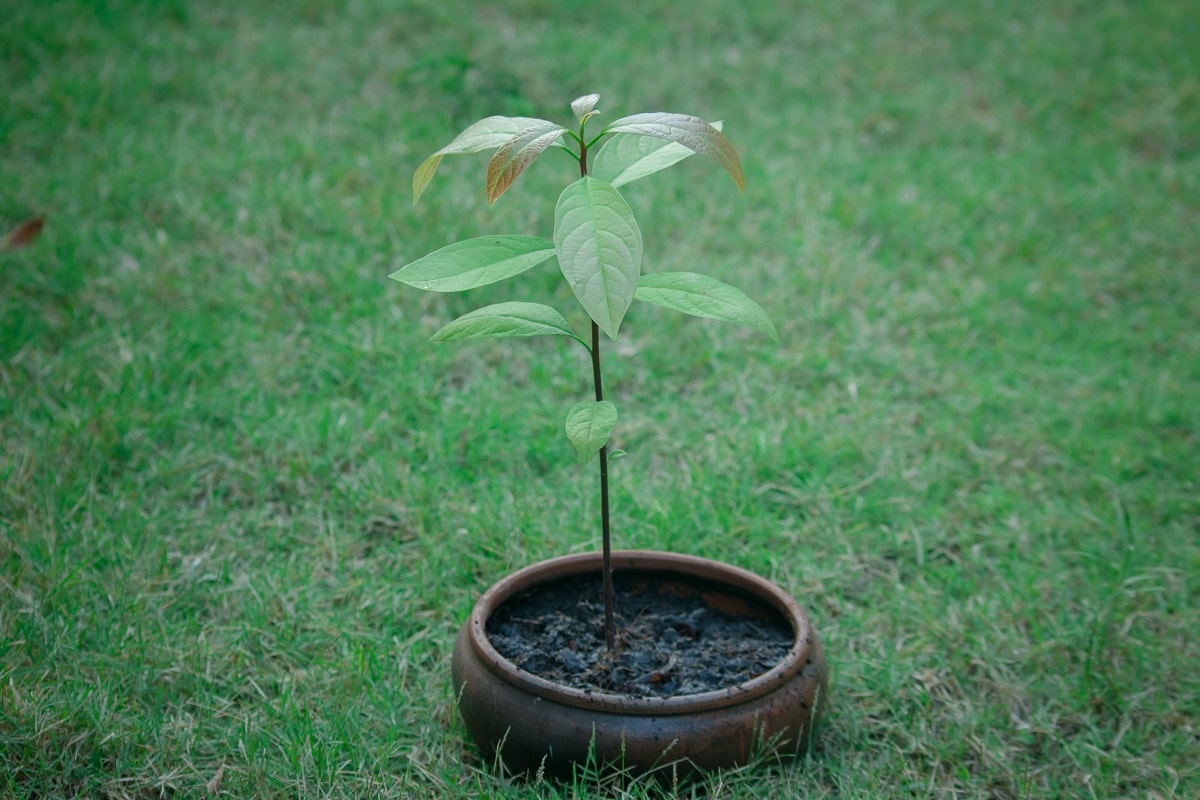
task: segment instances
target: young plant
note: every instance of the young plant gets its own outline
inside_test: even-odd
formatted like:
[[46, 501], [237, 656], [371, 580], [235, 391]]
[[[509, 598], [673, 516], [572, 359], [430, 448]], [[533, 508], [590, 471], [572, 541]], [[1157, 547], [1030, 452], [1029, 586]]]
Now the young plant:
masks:
[[[601, 331], [613, 340], [633, 300], [751, 328], [779, 343], [774, 326], [762, 308], [736, 288], [703, 275], [687, 272], [641, 274], [643, 239], [632, 209], [617, 188], [671, 166], [697, 152], [715, 159], [743, 189], [743, 172], [736, 152], [719, 127], [694, 116], [657, 112], [621, 117], [590, 135], [587, 124], [598, 115], [598, 94], [588, 94], [571, 102], [576, 130], [537, 118], [491, 116], [471, 125], [447, 145], [423, 161], [412, 178], [415, 204], [434, 176], [444, 156], [494, 150], [485, 174], [488, 202], [492, 205], [536, 158], [551, 148], [564, 149], [577, 165], [579, 177], [564, 189], [557, 200], [552, 240], [523, 235], [493, 235], [456, 242], [407, 264], [389, 277], [426, 291], [455, 292], [493, 284], [555, 259], [564, 278], [591, 321], [589, 338], [579, 336], [559, 311], [540, 303], [508, 302], [486, 306], [451, 321], [432, 336], [432, 341], [453, 341], [489, 337], [567, 336], [579, 343], [590, 355], [595, 399], [577, 403], [566, 413], [566, 436], [583, 462], [598, 456], [599, 470], [606, 647], [616, 649], [611, 553], [607, 443], [617, 421], [617, 407], [604, 397], [601, 364]], [[589, 164], [594, 147], [606, 139]]]

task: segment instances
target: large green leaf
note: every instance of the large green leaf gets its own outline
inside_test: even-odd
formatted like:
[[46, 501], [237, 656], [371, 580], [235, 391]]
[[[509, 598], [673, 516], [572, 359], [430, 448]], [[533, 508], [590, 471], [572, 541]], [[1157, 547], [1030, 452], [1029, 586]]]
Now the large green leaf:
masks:
[[571, 329], [564, 317], [555, 309], [541, 304], [524, 302], [505, 302], [484, 307], [463, 315], [444, 326], [431, 337], [431, 341], [455, 341], [480, 338], [496, 338], [527, 337], [543, 335], [566, 335], [587, 346]]
[[591, 318], [609, 336], [614, 338], [636, 290], [642, 262], [642, 238], [631, 208], [618, 191], [608, 182], [590, 176], [579, 179], [564, 190], [556, 204], [554, 240], [560, 268], [574, 294]]
[[635, 294], [637, 300], [696, 316], [728, 322], [749, 328], [762, 333], [778, 345], [779, 339], [775, 327], [764, 310], [739, 289], [706, 276], [694, 273], [681, 272], [644, 275]]
[[616, 405], [608, 401], [589, 401], [576, 404], [569, 410], [565, 424], [566, 434], [581, 461], [586, 463], [600, 451], [607, 443], [618, 417]]
[[512, 235], [501, 235], [476, 238], [453, 243], [412, 262], [391, 274], [390, 278], [420, 289], [442, 292], [453, 292], [471, 289], [497, 282], [521, 273], [552, 258], [555, 253], [553, 242], [535, 237]]
[[499, 147], [519, 133], [540, 124], [553, 124], [536, 118], [493, 116], [478, 121], [464, 130], [450, 143], [427, 158], [420, 164], [413, 176], [413, 192], [415, 204], [434, 176], [444, 156], [454, 154], [469, 154]]
[[663, 139], [678, 143], [698, 153], [712, 157], [727, 170], [741, 191], [744, 185], [744, 178], [740, 160], [731, 142], [714, 126], [697, 117], [686, 115], [661, 112], [651, 112], [624, 117], [605, 127], [603, 133], [626, 133]]
[[556, 141], [566, 129], [554, 123], [538, 119], [536, 124], [520, 132], [501, 145], [488, 164], [486, 180], [487, 197], [490, 203], [494, 203], [512, 184], [515, 180], [542, 152]]
[[[608, 181], [618, 187], [665, 169], [693, 155], [696, 151], [670, 140], [637, 135], [617, 134], [608, 139], [597, 153], [590, 170], [590, 174]], [[715, 121], [711, 125], [719, 131], [724, 124], [720, 121]]]

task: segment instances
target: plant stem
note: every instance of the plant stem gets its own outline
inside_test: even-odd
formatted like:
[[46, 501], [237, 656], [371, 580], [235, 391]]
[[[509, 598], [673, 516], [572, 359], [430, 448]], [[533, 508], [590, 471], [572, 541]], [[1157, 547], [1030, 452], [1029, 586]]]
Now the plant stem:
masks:
[[[602, 539], [602, 573], [604, 605], [605, 642], [607, 651], [612, 654], [616, 649], [615, 598], [612, 570], [608, 476], [607, 445], [599, 450]], [[604, 400], [601, 367], [600, 340], [600, 330], [598, 324], [593, 321], [591, 325], [591, 357], [596, 401], [600, 402]], [[587, 158], [588, 150], [581, 125], [579, 162], [581, 178], [587, 176]]]
[[[602, 561], [604, 604], [605, 634], [606, 647], [610, 653], [615, 651], [616, 643], [615, 614], [614, 615], [615, 595], [612, 576], [607, 447], [606, 445], [599, 450], [602, 539]], [[592, 346], [591, 351], [596, 400], [603, 401], [603, 393], [600, 360], [600, 329], [594, 321], [592, 325]]]

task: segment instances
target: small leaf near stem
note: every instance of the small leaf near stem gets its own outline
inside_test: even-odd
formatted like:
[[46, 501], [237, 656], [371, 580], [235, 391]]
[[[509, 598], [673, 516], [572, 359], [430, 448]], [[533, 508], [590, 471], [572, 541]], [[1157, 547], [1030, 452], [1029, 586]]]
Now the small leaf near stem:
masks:
[[566, 434], [581, 461], [585, 463], [591, 460], [607, 443], [618, 417], [616, 405], [607, 401], [586, 401], [574, 405], [568, 413], [565, 424]]

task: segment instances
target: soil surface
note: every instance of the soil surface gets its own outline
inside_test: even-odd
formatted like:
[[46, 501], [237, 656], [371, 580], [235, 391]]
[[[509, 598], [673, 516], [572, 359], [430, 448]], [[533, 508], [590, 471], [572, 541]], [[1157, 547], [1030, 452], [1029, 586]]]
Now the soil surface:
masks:
[[795, 637], [786, 618], [757, 599], [674, 575], [614, 574], [618, 642], [615, 656], [605, 650], [601, 575], [597, 573], [541, 585], [511, 597], [492, 614], [486, 629], [489, 640], [501, 655], [524, 670], [545, 679], [580, 690], [608, 692], [638, 697], [664, 697], [695, 694], [728, 688], [754, 678], [782, 662]]

